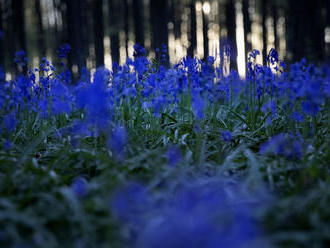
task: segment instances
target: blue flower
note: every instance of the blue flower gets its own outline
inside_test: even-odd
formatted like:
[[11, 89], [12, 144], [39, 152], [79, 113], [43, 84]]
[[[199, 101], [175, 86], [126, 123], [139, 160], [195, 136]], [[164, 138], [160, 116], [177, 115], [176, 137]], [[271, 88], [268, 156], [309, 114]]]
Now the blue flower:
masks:
[[15, 113], [12, 112], [12, 113], [7, 114], [4, 118], [5, 127], [11, 132], [15, 131], [17, 124], [17, 122]]
[[260, 51], [255, 49], [253, 51], [248, 54], [248, 61], [251, 61], [252, 59], [256, 59], [257, 56], [260, 55]]
[[149, 207], [149, 197], [147, 191], [145, 187], [138, 183], [128, 183], [128, 184], [116, 191], [113, 196], [111, 202], [110, 206], [112, 214], [119, 220], [124, 221], [135, 223], [140, 223], [143, 217], [144, 211], [148, 211]]
[[145, 48], [139, 45], [140, 44], [135, 44], [134, 47], [133, 57], [135, 58], [140, 57], [144, 57], [146, 56], [146, 52]]
[[71, 187], [72, 190], [77, 197], [82, 198], [86, 196], [87, 195], [87, 191], [88, 187], [87, 182], [84, 178], [80, 177], [74, 179], [72, 184]]
[[114, 129], [108, 140], [108, 146], [114, 154], [118, 159], [122, 159], [125, 153], [125, 147], [127, 143], [127, 135], [126, 128], [122, 126], [118, 126], [114, 128]]
[[16, 52], [15, 55], [14, 62], [19, 65], [23, 67], [27, 66], [28, 59], [24, 50], [20, 50]]
[[320, 109], [317, 103], [316, 103], [309, 101], [303, 101], [301, 104], [303, 112], [306, 114], [314, 116], [316, 116]]
[[290, 135], [283, 133], [281, 133], [277, 135], [272, 137], [267, 141], [261, 145], [259, 152], [261, 154], [265, 155], [269, 154], [286, 157], [290, 159], [299, 159], [301, 158], [303, 154], [302, 149], [302, 140], [297, 138], [292, 135]]
[[222, 131], [221, 133], [222, 139], [226, 142], [230, 142], [232, 139], [232, 135], [230, 131], [226, 130], [227, 131]]
[[[195, 247], [215, 248], [220, 247], [240, 247], [247, 244], [255, 239], [260, 234], [251, 214], [251, 209], [244, 202], [247, 198], [239, 193], [237, 189], [234, 191], [222, 183], [219, 180], [199, 182], [191, 182], [179, 185], [176, 190], [172, 190], [166, 189], [153, 195], [142, 186], [140, 184], [132, 183], [117, 191], [114, 196], [111, 203], [111, 213], [121, 221], [121, 226], [135, 234], [127, 239], [131, 246], [148, 248], [151, 247], [168, 248]], [[231, 197], [228, 197], [228, 191], [232, 191]], [[240, 200], [240, 204], [235, 203], [236, 198]]]
[[192, 109], [196, 119], [200, 120], [204, 118], [204, 110], [206, 106], [205, 100], [201, 97], [199, 95], [195, 95], [194, 97], [193, 95], [192, 108]]
[[66, 43], [62, 45], [59, 49], [58, 54], [59, 58], [66, 58], [71, 50], [71, 46], [68, 44]]
[[273, 48], [269, 51], [269, 53], [267, 57], [267, 62], [273, 65], [279, 61], [279, 56], [277, 51]]
[[273, 116], [276, 115], [276, 103], [275, 101], [271, 101], [269, 102], [264, 104], [261, 109], [262, 111], [262, 112], [266, 113], [271, 112]]
[[167, 156], [168, 162], [170, 166], [176, 166], [180, 161], [182, 157], [181, 152], [181, 151], [178, 147], [173, 145], [174, 146], [170, 146], [167, 151]]
[[85, 121], [89, 126], [97, 131], [102, 131], [106, 129], [111, 116], [110, 111], [111, 106], [109, 96], [109, 92], [107, 89], [106, 83], [109, 77], [109, 71], [102, 68], [99, 68], [94, 75], [94, 79], [93, 83], [83, 84], [85, 83], [80, 83], [76, 88], [76, 93], [75, 98], [78, 108], [85, 110], [86, 116]]
[[303, 122], [304, 118], [303, 115], [302, 115], [299, 113], [295, 111], [295, 112], [292, 113], [291, 118], [297, 122]]

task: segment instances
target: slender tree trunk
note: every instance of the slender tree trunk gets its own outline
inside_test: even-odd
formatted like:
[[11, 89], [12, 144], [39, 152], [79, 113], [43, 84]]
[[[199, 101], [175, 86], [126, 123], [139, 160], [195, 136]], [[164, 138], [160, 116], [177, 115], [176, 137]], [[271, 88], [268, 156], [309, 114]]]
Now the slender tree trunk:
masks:
[[202, 17], [203, 25], [202, 23], [203, 37], [203, 46], [204, 56], [204, 60], [206, 60], [209, 55], [209, 47], [208, 30], [208, 17], [202, 9]]
[[94, 37], [95, 55], [95, 59], [96, 65], [97, 67], [105, 65], [104, 64], [104, 42], [103, 44], [104, 36], [103, 13], [103, 1], [101, 0], [94, 0], [92, 1], [93, 7], [92, 5], [93, 13], [93, 25]]
[[43, 57], [46, 56], [46, 50], [44, 38], [45, 37], [43, 25], [42, 20], [42, 13], [41, 9], [40, 0], [35, 0], [34, 6], [35, 8], [36, 19], [37, 25], [37, 41], [39, 54]]
[[324, 40], [325, 34], [325, 28], [326, 26], [322, 11], [324, 6], [323, 5], [324, 1], [322, 0], [316, 0], [312, 1], [307, 1], [307, 3], [306, 3], [308, 7], [306, 11], [306, 12], [310, 13], [311, 21], [310, 19], [309, 26], [309, 43], [311, 47], [311, 59], [316, 62], [320, 62], [324, 60], [325, 58], [325, 38]]
[[175, 39], [180, 39], [181, 37], [181, 26], [182, 20], [181, 16], [182, 14], [182, 10], [183, 6], [181, 1], [173, 0], [171, 2], [171, 3], [172, 21], [174, 25], [174, 33]]
[[287, 32], [287, 47], [290, 55], [291, 55], [290, 59], [295, 62], [299, 60], [304, 57], [308, 59], [316, 58], [317, 57], [322, 58], [323, 49], [322, 47], [324, 40], [324, 34], [322, 28], [319, 23], [318, 19], [323, 19], [318, 9], [319, 0], [316, 0], [312, 2], [308, 0], [301, 0], [300, 4], [297, 4], [293, 1], [289, 1], [288, 9], [286, 14]]
[[4, 8], [3, 3], [4, 2], [0, 1], [0, 32], [0, 67], [5, 70], [5, 59], [4, 46], [4, 33], [3, 16]]
[[141, 45], [142, 46], [144, 46], [145, 39], [145, 35], [144, 30], [145, 32], [144, 21], [144, 5], [143, 0], [133, 0], [133, 11], [134, 25], [135, 43], [137, 43]]
[[190, 57], [194, 57], [195, 50], [197, 46], [197, 28], [196, 11], [195, 0], [191, 0], [189, 5], [190, 11], [190, 24], [189, 37], [189, 41], [188, 54]]
[[124, 24], [125, 40], [125, 45], [126, 57], [129, 57], [128, 49], [129, 37], [129, 29], [130, 11], [130, 6], [128, 0], [124, 0], [123, 2], [124, 8], [124, 16], [125, 16], [124, 20]]
[[[68, 62], [70, 69], [74, 65], [78, 66], [78, 71], [85, 67], [86, 67], [87, 47], [87, 39], [85, 31], [87, 31], [83, 27], [87, 27], [86, 12], [86, 0], [66, 0], [67, 14], [66, 12], [67, 30], [67, 43], [71, 44], [72, 50], [69, 55]], [[74, 74], [75, 78], [77, 78], [78, 74]]]
[[[161, 49], [164, 44], [167, 48], [168, 46], [168, 26], [167, 28], [168, 20], [168, 8], [167, 1], [159, 0], [151, 0], [150, 3], [150, 16], [152, 36], [152, 43], [154, 50]], [[158, 61], [163, 60], [163, 61], [167, 66], [169, 63], [169, 61], [168, 48], [167, 51], [163, 51], [164, 58], [160, 56], [162, 55], [158, 52], [156, 52], [156, 58]]]
[[5, 57], [9, 59], [6, 62], [6, 70], [7, 68], [12, 75], [16, 72], [16, 66], [13, 59], [15, 55], [16, 47], [16, 40], [13, 25], [12, 0], [10, 1], [3, 1], [4, 15], [4, 44], [6, 44], [6, 48], [4, 51], [6, 55]]
[[[330, 27], [330, 1], [326, 1], [326, 7], [325, 5], [326, 11], [326, 20], [325, 24], [329, 29]], [[327, 43], [326, 46], [326, 54], [327, 56], [326, 58], [329, 62], [330, 60], [330, 43]]]
[[[22, 0], [12, 0], [11, 4], [12, 12], [12, 21], [11, 19], [13, 33], [14, 35], [14, 47], [15, 51], [22, 50], [24, 50], [27, 54], [26, 39], [25, 29], [24, 6], [24, 1]], [[15, 74], [23, 72], [25, 75], [27, 71], [27, 66], [23, 66], [22, 71], [21, 70], [16, 64], [15, 67]], [[12, 58], [15, 56], [11, 57]]]
[[114, 64], [114, 62], [118, 64], [120, 59], [120, 42], [119, 38], [120, 22], [120, 4], [119, 0], [109, 0], [109, 12], [110, 32], [110, 45], [112, 61]]
[[278, 51], [279, 47], [279, 40], [277, 27], [278, 25], [278, 9], [279, 7], [275, 5], [273, 5], [272, 10], [273, 18], [272, 16], [273, 20], [274, 36], [274, 45], [276, 50]]
[[230, 46], [231, 53], [230, 56], [230, 69], [232, 70], [236, 70], [237, 72], [237, 51], [236, 32], [236, 18], [235, 1], [233, 0], [227, 0], [227, 2], [225, 8], [226, 25], [228, 38]]
[[267, 29], [266, 25], [267, 11], [267, 0], [263, 0], [262, 2], [261, 0], [261, 6], [262, 24], [262, 33], [263, 51], [262, 49], [263, 64], [266, 65], [267, 53]]
[[[65, 42], [66, 42], [65, 37], [66, 36], [65, 29], [63, 22], [64, 19], [64, 21], [66, 20], [65, 13], [63, 9], [63, 5], [64, 5], [63, 1], [59, 0], [53, 0], [53, 5], [54, 9], [58, 14], [59, 15], [55, 16], [55, 24], [54, 31], [56, 48], [57, 48]], [[44, 33], [47, 33], [47, 30], [44, 29]], [[47, 47], [45, 49], [47, 52]], [[42, 11], [41, 14], [43, 14]]]
[[243, 6], [242, 4], [243, 13], [244, 31], [245, 52], [245, 54], [247, 58], [247, 54], [252, 50], [251, 38], [249, 37], [251, 34], [251, 20], [249, 12], [249, 0], [243, 0]]
[[219, 32], [219, 52], [220, 62], [219, 66], [221, 69], [221, 75], [219, 76], [223, 76], [224, 60], [223, 46], [225, 42], [226, 38], [227, 37], [223, 37], [222, 32], [222, 30], [224, 30], [226, 25], [225, 20], [225, 4], [219, 1], [218, 6], [218, 11], [219, 15], [218, 16]]
[[16, 50], [22, 49], [22, 50], [26, 51], [26, 40], [25, 27], [24, 8], [24, 1], [22, 0], [12, 0], [12, 12], [13, 10], [12, 26], [17, 38], [16, 45]]

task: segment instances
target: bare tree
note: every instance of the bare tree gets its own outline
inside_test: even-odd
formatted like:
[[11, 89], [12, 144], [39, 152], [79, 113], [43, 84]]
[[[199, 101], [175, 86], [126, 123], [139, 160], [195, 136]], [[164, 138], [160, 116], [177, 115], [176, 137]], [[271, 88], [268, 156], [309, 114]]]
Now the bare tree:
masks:
[[144, 7], [143, 0], [133, 0], [133, 8], [134, 26], [135, 42], [143, 46], [144, 46], [145, 36], [144, 14]]
[[190, 12], [190, 22], [189, 37], [189, 41], [188, 54], [190, 57], [194, 57], [194, 53], [197, 46], [197, 28], [196, 11], [195, 0], [190, 0], [189, 6]]
[[120, 0], [110, 0], [108, 1], [109, 5], [109, 15], [110, 35], [110, 46], [111, 52], [112, 62], [119, 63], [120, 57], [120, 41], [119, 37], [120, 25]]
[[93, 28], [94, 36], [95, 56], [96, 66], [98, 67], [104, 65], [104, 42], [103, 44], [104, 36], [103, 13], [103, 1], [101, 0], [93, 0], [92, 2], [93, 16]]

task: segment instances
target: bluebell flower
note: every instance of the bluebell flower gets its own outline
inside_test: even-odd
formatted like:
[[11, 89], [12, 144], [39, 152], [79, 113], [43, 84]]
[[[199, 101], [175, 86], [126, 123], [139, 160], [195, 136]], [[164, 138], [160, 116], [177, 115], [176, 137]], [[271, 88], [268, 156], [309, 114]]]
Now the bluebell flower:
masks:
[[232, 139], [232, 135], [230, 131], [226, 130], [227, 131], [222, 131], [221, 133], [222, 139], [226, 142], [230, 142]]
[[[135, 234], [126, 238], [130, 245], [136, 247], [143, 247], [147, 248], [152, 247], [166, 248], [197, 247], [213, 248], [220, 247], [242, 247], [255, 239], [259, 234], [258, 228], [251, 215], [251, 210], [247, 204], [243, 204], [246, 197], [240, 194], [237, 189], [228, 198], [228, 192], [232, 190], [218, 180], [211, 181], [195, 182], [189, 181], [189, 186], [184, 184], [179, 186], [177, 190], [171, 190], [165, 189], [155, 195], [153, 195], [140, 185], [135, 183], [130, 184], [119, 190], [115, 193], [111, 203], [111, 211], [121, 222], [126, 231], [130, 231]], [[239, 205], [235, 201], [236, 197], [241, 202]]]
[[46, 118], [49, 117], [49, 113], [48, 109], [49, 105], [48, 101], [44, 99], [40, 99], [42, 100], [38, 101], [37, 109], [39, 112], [42, 118]]
[[279, 156], [283, 156], [292, 159], [300, 159], [302, 156], [302, 147], [303, 145], [301, 140], [297, 138], [292, 135], [290, 135], [283, 133], [278, 134], [272, 137], [267, 141], [261, 145], [260, 150], [259, 149], [260, 154], [270, 154]]
[[92, 131], [90, 130], [85, 122], [77, 121], [68, 129], [64, 129], [63, 132], [70, 131], [65, 134], [68, 134], [77, 135], [81, 137], [87, 137], [92, 136]]
[[194, 95], [192, 101], [192, 109], [196, 119], [200, 120], [204, 118], [204, 111], [206, 107], [206, 104], [204, 99], [198, 95]]
[[175, 166], [181, 161], [182, 157], [181, 150], [176, 146], [173, 145], [169, 147], [167, 151], [167, 159], [170, 166]]
[[82, 198], [86, 196], [87, 195], [88, 187], [86, 179], [82, 178], [83, 177], [79, 177], [74, 179], [72, 184], [71, 187], [71, 188], [73, 192], [77, 197]]
[[68, 113], [71, 111], [71, 108], [68, 101], [64, 101], [60, 99], [56, 98], [55, 98], [52, 103], [52, 112], [56, 115]]
[[[70, 84], [72, 81], [72, 76], [71, 71], [67, 68], [64, 69], [64, 70], [60, 72], [61, 73], [57, 75], [58, 78], [64, 82], [62, 83]], [[87, 82], [89, 82], [88, 80]]]
[[127, 135], [126, 128], [122, 126], [118, 126], [114, 128], [114, 129], [108, 140], [108, 146], [114, 154], [118, 159], [122, 159], [125, 153], [125, 147], [127, 143]]
[[276, 102], [274, 101], [270, 101], [267, 103], [263, 104], [262, 109], [261, 107], [262, 112], [266, 113], [266, 115], [269, 111], [272, 115], [273, 118], [277, 113], [277, 109]]
[[149, 210], [150, 205], [149, 198], [146, 188], [142, 185], [138, 183], [131, 182], [116, 191], [112, 197], [110, 206], [112, 214], [118, 219], [122, 221], [131, 222], [135, 224], [141, 222], [143, 218], [144, 211]]
[[23, 67], [26, 67], [28, 62], [28, 59], [24, 50], [20, 50], [15, 53], [15, 55], [14, 62], [19, 65]]
[[6, 115], [5, 115], [4, 119], [4, 123], [6, 128], [7, 129], [11, 132], [12, 132], [16, 129], [17, 123], [17, 121], [15, 113], [11, 112], [13, 113], [10, 113]]
[[45, 72], [49, 72], [51, 70], [50, 67], [51, 64], [50, 63], [47, 59], [48, 58], [44, 57], [41, 59], [40, 67], [40, 71]]
[[279, 60], [279, 56], [277, 51], [273, 48], [269, 51], [269, 54], [267, 56], [267, 62], [272, 65], [276, 64]]
[[256, 59], [257, 56], [260, 55], [260, 51], [255, 49], [253, 51], [248, 54], [248, 61], [251, 61], [252, 59]]
[[109, 71], [102, 68], [99, 68], [94, 75], [94, 79], [93, 83], [86, 84], [80, 83], [76, 88], [75, 101], [78, 107], [79, 108], [85, 110], [86, 117], [84, 121], [92, 128], [96, 131], [102, 131], [106, 129], [111, 116], [110, 110], [111, 106], [109, 98], [109, 92], [106, 84], [108, 80], [109, 76]]
[[330, 98], [330, 82], [326, 82], [323, 87], [324, 87], [323, 90], [324, 93], [326, 97]]
[[146, 52], [145, 48], [138, 44], [135, 44], [134, 47], [133, 57], [135, 58], [140, 57], [145, 57], [147, 53]]
[[304, 101], [301, 103], [302, 109], [302, 110], [305, 114], [309, 115], [316, 116], [320, 109], [317, 103], [315, 103], [311, 101]]
[[5, 81], [6, 75], [2, 67], [0, 67], [0, 82], [1, 82]]
[[291, 116], [291, 118], [297, 122], [303, 122], [304, 118], [303, 115], [296, 111], [294, 111]]
[[66, 43], [64, 44], [59, 48], [58, 55], [60, 58], [66, 58], [71, 50], [71, 46], [68, 44]]

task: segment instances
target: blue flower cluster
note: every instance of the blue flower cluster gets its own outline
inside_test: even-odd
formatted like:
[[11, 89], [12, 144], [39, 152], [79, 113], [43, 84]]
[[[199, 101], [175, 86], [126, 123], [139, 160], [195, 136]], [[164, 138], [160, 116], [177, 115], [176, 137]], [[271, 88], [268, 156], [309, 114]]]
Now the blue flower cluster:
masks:
[[[145, 187], [137, 183], [128, 183], [120, 189], [113, 195], [111, 203], [111, 214], [121, 223], [121, 227], [125, 232], [131, 246], [136, 247], [170, 247], [174, 248], [185, 247], [204, 247], [208, 248], [223, 247], [254, 247], [256, 240], [261, 234], [256, 222], [252, 214], [252, 201], [255, 207], [258, 202], [244, 195], [243, 191], [237, 187], [227, 185], [223, 179], [216, 179], [193, 182], [189, 181], [189, 183], [184, 181], [175, 190], [163, 189], [162, 193], [153, 194]], [[262, 243], [262, 247], [267, 247], [266, 243]]]
[[[6, 82], [2, 76], [0, 87], [0, 101], [1, 113], [0, 126], [9, 132], [1, 138], [3, 142], [10, 141], [10, 133], [14, 133], [19, 123], [18, 116], [24, 111], [35, 114], [42, 118], [48, 118], [65, 115], [72, 120], [71, 131], [80, 136], [98, 136], [105, 133], [109, 138], [108, 147], [116, 154], [122, 156], [127, 138], [124, 130], [116, 127], [124, 127], [124, 123], [116, 123], [116, 117], [122, 109], [140, 110], [150, 113], [156, 118], [160, 118], [163, 113], [170, 115], [183, 114], [192, 115], [195, 121], [204, 122], [214, 106], [224, 105], [230, 108], [237, 106], [239, 100], [243, 111], [252, 112], [251, 117], [262, 113], [266, 120], [266, 124], [270, 124], [278, 118], [280, 110], [285, 112], [291, 126], [305, 121], [318, 115], [330, 95], [330, 86], [329, 82], [330, 72], [327, 67], [319, 69], [309, 64], [304, 60], [292, 65], [290, 69], [284, 72], [285, 66], [273, 48], [267, 58], [269, 66], [263, 66], [255, 62], [260, 51], [253, 50], [249, 55], [249, 61], [247, 65], [247, 75], [245, 80], [239, 78], [236, 72], [232, 72], [227, 76], [223, 75], [222, 68], [215, 66], [215, 58], [209, 57], [205, 62], [195, 58], [186, 57], [169, 69], [162, 65], [154, 65], [146, 56], [146, 50], [135, 44], [133, 58], [128, 59], [124, 65], [114, 65], [111, 71], [104, 68], [97, 69], [92, 78], [86, 69], [82, 70], [81, 79], [75, 84], [71, 83], [71, 75], [64, 62], [57, 68], [44, 57], [41, 62], [40, 67], [28, 70], [27, 75], [19, 75], [13, 80]], [[14, 60], [23, 66], [27, 66], [27, 60], [23, 51], [18, 51]], [[70, 51], [70, 46], [66, 44], [59, 49], [58, 53], [61, 60], [65, 59]], [[227, 130], [221, 133], [223, 141], [228, 142], [232, 139], [231, 130]], [[119, 144], [116, 147], [110, 137]], [[250, 124], [248, 128], [253, 128]]]

